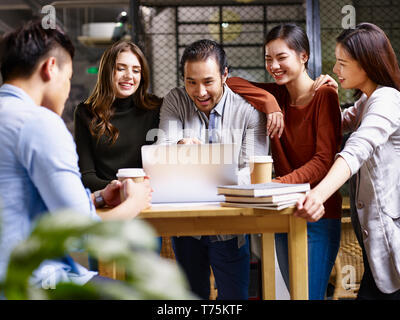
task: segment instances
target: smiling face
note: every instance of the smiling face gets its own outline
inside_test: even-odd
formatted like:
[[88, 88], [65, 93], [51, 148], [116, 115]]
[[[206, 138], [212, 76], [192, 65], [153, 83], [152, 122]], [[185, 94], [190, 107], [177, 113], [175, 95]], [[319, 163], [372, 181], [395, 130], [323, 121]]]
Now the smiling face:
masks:
[[118, 98], [126, 98], [130, 96], [135, 93], [138, 88], [140, 84], [141, 78], [141, 65], [139, 61], [138, 57], [130, 51], [123, 51], [118, 54], [115, 64], [113, 78], [113, 84], [115, 96]]
[[199, 110], [203, 112], [208, 116], [212, 109], [215, 107], [222, 97], [223, 93], [223, 87], [228, 74], [227, 68], [222, 76], [218, 64], [214, 57], [210, 57], [207, 60], [187, 61], [184, 67], [184, 79], [186, 91]]
[[366, 73], [356, 60], [354, 60], [344, 48], [341, 44], [337, 44], [335, 49], [336, 61], [334, 66], [333, 71], [337, 76], [342, 88], [347, 89], [358, 89], [364, 92], [366, 87], [370, 81]]
[[305, 64], [308, 58], [305, 52], [300, 54], [295, 51], [296, 50], [291, 49], [283, 39], [278, 39], [270, 41], [266, 44], [265, 49], [265, 58], [266, 68], [269, 73], [275, 80], [277, 84], [282, 85], [287, 84], [292, 81], [297, 79], [301, 73], [305, 71]]

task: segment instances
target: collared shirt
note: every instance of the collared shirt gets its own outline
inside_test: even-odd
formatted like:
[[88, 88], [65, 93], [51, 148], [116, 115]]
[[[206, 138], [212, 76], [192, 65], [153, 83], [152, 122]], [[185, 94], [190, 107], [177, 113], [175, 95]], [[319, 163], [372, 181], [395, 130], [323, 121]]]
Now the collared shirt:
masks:
[[[175, 143], [184, 138], [196, 138], [205, 143], [209, 143], [211, 134], [213, 143], [233, 143], [239, 146], [238, 151], [238, 160], [239, 168], [242, 169], [248, 166], [248, 158], [254, 155], [266, 155], [268, 152], [266, 130], [266, 116], [252, 107], [248, 102], [224, 85], [224, 91], [223, 96], [211, 112], [215, 114], [215, 119], [214, 126], [210, 126], [209, 119], [203, 112], [199, 110], [186, 92], [185, 88], [181, 87], [171, 90], [164, 98], [160, 113], [160, 120], [158, 144]], [[219, 235], [214, 238], [220, 241], [232, 239], [235, 235]], [[244, 243], [244, 238], [242, 234], [238, 239], [239, 246]]]
[[[15, 246], [30, 236], [35, 220], [48, 211], [53, 213], [57, 210], [68, 208], [89, 216], [95, 219], [100, 219], [96, 214], [95, 209], [91, 201], [89, 190], [85, 190], [82, 184], [77, 161], [78, 159], [74, 142], [62, 119], [55, 113], [43, 107], [37, 106], [31, 98], [21, 89], [5, 83], [0, 89], [0, 214], [1, 219], [0, 248], [0, 282], [5, 278], [10, 254]], [[29, 282], [38, 286], [49, 280], [54, 282], [67, 281], [83, 284], [90, 280], [96, 273], [89, 271], [78, 264], [72, 265], [60, 260], [45, 260], [34, 273]], [[77, 273], [72, 272], [74, 268]]]
[[[237, 94], [234, 93], [228, 86], [224, 85], [224, 93], [221, 99], [211, 112], [216, 112], [214, 136], [215, 136], [215, 143], [234, 143], [241, 147], [238, 157], [239, 168], [243, 168], [247, 166], [249, 157], [256, 155], [266, 155], [268, 152], [266, 130], [266, 115], [254, 109], [250, 104]], [[184, 138], [197, 138], [203, 143], [209, 143], [209, 119], [203, 112], [198, 109], [183, 87], [179, 87], [170, 91], [164, 98], [160, 113], [160, 120], [158, 142], [160, 144], [173, 144]]]

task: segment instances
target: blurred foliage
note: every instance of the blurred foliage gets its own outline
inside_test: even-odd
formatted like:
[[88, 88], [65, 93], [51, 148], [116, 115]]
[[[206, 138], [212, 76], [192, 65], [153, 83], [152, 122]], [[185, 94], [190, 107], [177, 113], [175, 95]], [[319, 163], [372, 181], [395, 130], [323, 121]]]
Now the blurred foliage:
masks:
[[[138, 219], [127, 221], [95, 221], [86, 216], [69, 211], [61, 211], [51, 214], [47, 214], [40, 218], [30, 236], [13, 250], [10, 259], [6, 279], [0, 286], [7, 299], [121, 299], [191, 299], [195, 298], [190, 292], [185, 278], [177, 264], [161, 257], [156, 252], [156, 235], [151, 227], [145, 221]], [[105, 263], [115, 262], [125, 270], [125, 281], [106, 281], [102, 283], [88, 283], [83, 286], [72, 283], [57, 283], [55, 289], [44, 289], [33, 286], [28, 282], [34, 270], [45, 260], [58, 258], [78, 249], [84, 251]]]

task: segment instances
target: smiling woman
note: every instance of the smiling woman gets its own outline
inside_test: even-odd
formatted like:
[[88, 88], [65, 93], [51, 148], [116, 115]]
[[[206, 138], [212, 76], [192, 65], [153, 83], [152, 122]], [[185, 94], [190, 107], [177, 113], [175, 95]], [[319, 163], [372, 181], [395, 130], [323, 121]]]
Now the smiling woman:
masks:
[[138, 87], [140, 83], [141, 79], [141, 65], [138, 58], [135, 54], [130, 51], [123, 51], [118, 54], [116, 61], [116, 67], [114, 71], [114, 84], [115, 96], [118, 98], [126, 98], [134, 94]]
[[75, 137], [79, 159], [79, 165], [84, 185], [93, 191], [101, 189], [114, 179], [119, 168], [142, 168], [140, 149], [142, 145], [149, 144], [154, 141], [146, 141], [146, 135], [149, 130], [158, 127], [159, 108], [163, 100], [148, 92], [150, 71], [146, 59], [139, 47], [129, 41], [122, 40], [114, 44], [105, 51], [100, 62], [97, 82], [90, 97], [83, 103], [79, 104], [75, 112]]
[[338, 74], [338, 79], [343, 89], [347, 89], [358, 88], [363, 87], [365, 92], [369, 95], [375, 90], [375, 86], [369, 81], [366, 72], [362, 68], [359, 63], [352, 58], [349, 54], [342, 46], [343, 45], [338, 44], [335, 49], [335, 53], [337, 61], [333, 69], [334, 73]]
[[400, 300], [400, 197], [400, 171], [398, 165], [400, 158], [400, 70], [395, 53], [387, 36], [379, 27], [370, 23], [362, 23], [351, 29], [345, 29], [336, 39], [336, 63], [333, 70], [338, 76], [342, 87], [346, 89], [355, 89], [358, 99], [355, 104], [342, 112], [343, 130], [352, 132], [343, 149], [337, 156], [331, 168], [322, 181], [303, 198], [299, 200], [297, 215], [309, 219], [318, 219], [318, 213], [323, 206], [324, 200], [337, 190], [350, 178], [351, 221], [363, 253], [364, 272], [357, 298], [370, 300], [383, 299]]
[[[258, 109], [264, 112], [269, 116], [275, 114], [263, 106], [263, 102], [258, 97], [263, 96], [264, 92], [258, 88], [264, 89], [273, 94], [282, 110], [285, 128], [281, 136], [278, 134], [271, 137], [271, 148], [277, 182], [286, 183], [309, 183], [313, 187], [321, 180], [328, 171], [341, 144], [341, 121], [338, 97], [334, 89], [324, 86], [315, 91], [314, 80], [310, 78], [307, 72], [307, 66], [310, 53], [309, 43], [305, 30], [294, 24], [282, 24], [272, 29], [267, 35], [265, 43], [265, 60], [266, 70], [274, 79], [276, 83], [251, 83], [239, 78], [231, 78], [226, 81], [230, 88], [243, 96]], [[311, 300], [324, 298], [330, 275], [339, 248], [340, 237], [341, 195], [336, 191], [324, 204], [323, 219], [317, 222], [308, 222], [309, 278], [309, 296]], [[278, 262], [287, 286], [289, 286], [288, 253], [288, 242], [286, 234], [276, 234], [275, 239]]]
[[[79, 166], [84, 186], [93, 192], [102, 189], [114, 179], [119, 168], [142, 168], [141, 146], [155, 142], [146, 138], [148, 131], [158, 128], [159, 116], [159, 109], [163, 99], [149, 93], [150, 73], [146, 59], [139, 47], [129, 41], [122, 40], [115, 43], [104, 52], [100, 62], [97, 82], [90, 97], [84, 102], [77, 106], [74, 119], [74, 132], [79, 158]], [[96, 262], [91, 259], [91, 268], [97, 270]]]

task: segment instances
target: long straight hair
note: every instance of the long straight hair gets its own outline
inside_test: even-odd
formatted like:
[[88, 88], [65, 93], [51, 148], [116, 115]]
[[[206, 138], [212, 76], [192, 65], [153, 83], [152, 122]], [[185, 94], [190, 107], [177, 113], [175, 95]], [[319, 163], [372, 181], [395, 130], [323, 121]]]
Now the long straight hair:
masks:
[[[357, 25], [354, 29], [346, 29], [336, 38], [337, 44], [341, 45], [353, 59], [357, 61], [365, 72], [370, 80], [379, 85], [391, 87], [400, 91], [400, 70], [395, 53], [387, 36], [378, 26], [370, 23], [362, 23]], [[363, 92], [356, 90], [355, 97], [359, 98]]]
[[130, 41], [122, 40], [115, 43], [106, 50], [103, 54], [100, 61], [99, 70], [96, 84], [91, 94], [85, 102], [93, 117], [91, 121], [89, 129], [92, 135], [99, 141], [100, 137], [104, 135], [108, 137], [108, 141], [112, 144], [116, 141], [119, 135], [119, 131], [111, 124], [110, 120], [114, 112], [112, 106], [116, 98], [113, 84], [114, 80], [114, 73], [116, 66], [116, 61], [118, 54], [122, 52], [131, 51], [139, 60], [141, 68], [141, 80], [138, 88], [132, 96], [133, 101], [137, 107], [149, 110], [155, 109], [161, 106], [162, 99], [148, 92], [150, 81], [150, 73], [147, 61], [143, 53], [138, 46]]

